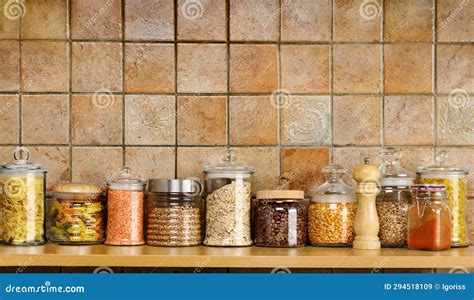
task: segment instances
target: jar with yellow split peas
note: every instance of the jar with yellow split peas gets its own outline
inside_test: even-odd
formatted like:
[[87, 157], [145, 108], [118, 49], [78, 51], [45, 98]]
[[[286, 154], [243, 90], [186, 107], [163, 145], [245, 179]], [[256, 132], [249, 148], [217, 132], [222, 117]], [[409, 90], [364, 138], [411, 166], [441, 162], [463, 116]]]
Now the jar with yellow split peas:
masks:
[[447, 198], [447, 203], [451, 210], [452, 218], [451, 230], [452, 232], [452, 247], [465, 247], [470, 245], [469, 230], [467, 219], [468, 214], [467, 205], [467, 177], [469, 173], [468, 168], [464, 166], [450, 165], [448, 163], [448, 154], [445, 150], [439, 152], [436, 158], [436, 163], [432, 165], [417, 167], [417, 173], [419, 182], [425, 184], [443, 184], [446, 186]]
[[354, 223], [357, 207], [357, 202], [354, 190], [343, 182], [342, 177], [345, 173], [344, 169], [337, 165], [329, 165], [323, 169], [323, 173], [327, 176], [327, 181], [320, 186], [311, 190], [311, 203], [309, 207], [309, 224], [308, 228], [310, 241], [313, 246], [350, 246], [355, 236], [354, 227]]

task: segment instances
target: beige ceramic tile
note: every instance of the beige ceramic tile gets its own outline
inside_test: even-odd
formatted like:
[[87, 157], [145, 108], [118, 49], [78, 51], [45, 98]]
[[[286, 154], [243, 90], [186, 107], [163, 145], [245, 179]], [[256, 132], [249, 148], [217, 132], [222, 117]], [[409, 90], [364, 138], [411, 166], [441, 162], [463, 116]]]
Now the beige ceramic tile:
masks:
[[178, 20], [177, 37], [181, 40], [203, 40], [222, 41], [226, 40], [227, 23], [226, 20], [226, 0], [201, 0], [197, 2], [186, 0], [179, 0], [177, 13], [178, 15]]
[[19, 69], [20, 59], [19, 42], [11, 41], [0, 41], [0, 91], [15, 91], [19, 90], [20, 76]]
[[230, 46], [230, 92], [235, 93], [271, 93], [277, 89], [278, 83], [277, 50], [277, 45], [259, 45], [251, 44], [237, 45], [235, 44]]
[[178, 144], [183, 145], [221, 145], [226, 144], [227, 128], [227, 102], [225, 96], [193, 96], [185, 97], [178, 97]]
[[42, 0], [29, 0], [26, 4], [26, 9], [27, 11], [21, 19], [21, 37], [24, 39], [68, 39], [68, 1], [60, 0], [50, 0], [46, 1]]
[[8, 162], [13, 160], [14, 159], [13, 154], [15, 150], [15, 147], [11, 146], [0, 146], [0, 161], [4, 162]]
[[317, 1], [311, 0], [295, 0], [289, 1], [282, 1], [281, 14], [281, 41], [329, 41], [331, 30], [331, 0], [321, 0]]
[[230, 98], [229, 110], [230, 120], [230, 143], [234, 145], [276, 145], [278, 142], [278, 111], [276, 106], [272, 101], [271, 97], [267, 96], [235, 96]]
[[429, 96], [385, 96], [385, 145], [416, 145], [420, 146], [427, 145], [432, 145], [433, 141], [433, 126], [434, 122], [433, 111], [433, 99]]
[[238, 148], [233, 148], [235, 156], [235, 162], [239, 164], [250, 165], [254, 167], [255, 171], [252, 176], [252, 190], [253, 194], [260, 190], [273, 190], [279, 188], [279, 165], [278, 160], [279, 152], [277, 148], [244, 147], [236, 147]]
[[382, 8], [381, 1], [377, 0], [372, 1], [358, 0], [335, 0], [333, 9], [334, 11], [333, 21], [334, 25], [334, 29], [333, 37], [334, 41], [352, 41], [373, 42], [381, 40], [381, 22]]
[[427, 44], [388, 44], [384, 46], [385, 68], [385, 93], [432, 93], [432, 46]]
[[287, 90], [291, 93], [329, 93], [329, 45], [281, 45], [281, 74], [282, 88]]
[[[474, 169], [474, 147], [465, 147], [461, 148], [461, 147], [456, 148], [450, 147], [437, 148], [440, 150], [447, 150], [449, 157], [449, 163], [456, 165], [461, 165], [466, 167], [470, 170], [470, 174], [468, 176], [468, 196], [474, 197], [474, 173], [472, 172]], [[473, 217], [471, 214], [471, 218]]]
[[73, 92], [94, 92], [109, 91], [116, 92], [122, 90], [122, 45], [119, 43], [100, 43], [78, 42], [72, 44], [72, 88]]
[[170, 93], [174, 92], [175, 80], [174, 45], [170, 44], [125, 44], [125, 91], [131, 93]]
[[211, 165], [222, 164], [224, 159], [226, 158], [226, 147], [178, 147], [177, 152], [177, 178], [191, 178], [189, 177], [203, 178], [203, 169], [205, 165]]
[[345, 182], [353, 186], [355, 185], [352, 172], [353, 172], [354, 167], [360, 164], [363, 164], [365, 158], [369, 158], [373, 164], [380, 165], [381, 161], [379, 155], [380, 147], [335, 147], [334, 150], [333, 159], [334, 163], [340, 165], [347, 171], [343, 178]]
[[47, 169], [47, 174], [46, 181], [48, 189], [54, 185], [63, 182], [70, 182], [69, 165], [69, 147], [46, 147], [42, 146], [40, 147], [27, 147], [31, 155], [31, 159], [35, 162], [40, 164]]
[[330, 145], [330, 129], [331, 125], [330, 102], [329, 96], [288, 96], [286, 103], [282, 95], [282, 102], [287, 105], [282, 106], [281, 125], [282, 143], [287, 145], [296, 144]]
[[0, 144], [13, 144], [19, 142], [19, 97], [16, 95], [0, 95]]
[[99, 93], [93, 96], [73, 95], [72, 100], [72, 140], [73, 144], [102, 145], [121, 144], [122, 138], [122, 96], [116, 95], [102, 95], [100, 99]]
[[73, 147], [72, 152], [72, 182], [78, 182], [93, 183], [101, 186], [102, 189], [105, 189], [105, 181], [111, 178], [122, 169], [122, 158], [123, 152], [121, 147]]
[[22, 142], [29, 144], [65, 144], [69, 142], [69, 95], [24, 95], [22, 99]]
[[95, 1], [97, 0], [71, 0], [71, 30], [73, 39], [112, 39], [117, 40], [122, 38], [122, 19], [121, 0]]
[[127, 0], [125, 3], [125, 39], [130, 40], [174, 40], [174, 0]]
[[381, 145], [382, 118], [382, 98], [369, 96], [335, 96], [333, 102], [333, 141], [335, 145]]
[[[16, 9], [18, 8], [22, 8], [21, 6], [17, 6], [14, 2], [7, 0], [0, 0], [0, 8], [2, 8], [2, 13], [0, 16], [0, 39], [18, 39], [20, 30], [20, 18], [23, 13], [27, 13], [25, 9]], [[22, 7], [25, 8], [25, 6]]]
[[248, 41], [277, 41], [279, 36], [279, 0], [263, 0], [259, 1], [249, 0], [230, 0], [230, 39], [233, 41], [239, 41], [243, 40]]
[[69, 89], [69, 47], [67, 42], [28, 42], [22, 42], [21, 49], [21, 87], [23, 91], [32, 92], [67, 92]]
[[385, 9], [384, 22], [385, 20], [384, 33], [384, 40], [389, 41], [431, 41], [433, 36], [433, 24], [434, 0], [420, 0], [418, 1], [404, 0], [398, 1], [384, 1]]
[[474, 6], [470, 1], [462, 0], [437, 0], [437, 23], [438, 41], [445, 42], [470, 42], [474, 41], [474, 29], [472, 25], [472, 20], [474, 13]]
[[437, 97], [437, 120], [438, 138], [437, 143], [441, 145], [474, 145], [474, 125], [473, 121], [474, 111], [474, 96], [460, 93], [458, 96], [454, 95], [450, 97]]
[[283, 148], [281, 154], [281, 178], [289, 184], [289, 189], [299, 189], [304, 190], [307, 196], [309, 195], [309, 191], [313, 186], [318, 185], [324, 182], [324, 177], [322, 173], [322, 168], [329, 164], [329, 159], [330, 153], [329, 148]]
[[125, 147], [125, 165], [131, 168], [133, 173], [145, 179], [170, 179], [175, 177], [175, 151], [174, 147]]
[[474, 72], [473, 68], [474, 62], [474, 45], [437, 45], [437, 88], [439, 93], [450, 93], [456, 89], [460, 89], [470, 93], [474, 93]]
[[227, 46], [223, 44], [178, 44], [177, 70], [178, 82], [177, 84], [178, 92], [183, 93], [223, 93], [227, 91]]
[[381, 79], [381, 45], [366, 45], [344, 44], [337, 44], [333, 46], [334, 56], [334, 92], [339, 93], [380, 93]]
[[416, 173], [416, 167], [424, 165], [431, 164], [433, 160], [433, 151], [435, 151], [431, 148], [404, 148], [398, 149], [400, 152], [400, 163], [402, 167], [408, 170], [414, 174]]
[[174, 96], [169, 96], [159, 95], [155, 96], [147, 95], [127, 95], [125, 99], [125, 140], [126, 144], [139, 145], [173, 145], [175, 142], [175, 101]]

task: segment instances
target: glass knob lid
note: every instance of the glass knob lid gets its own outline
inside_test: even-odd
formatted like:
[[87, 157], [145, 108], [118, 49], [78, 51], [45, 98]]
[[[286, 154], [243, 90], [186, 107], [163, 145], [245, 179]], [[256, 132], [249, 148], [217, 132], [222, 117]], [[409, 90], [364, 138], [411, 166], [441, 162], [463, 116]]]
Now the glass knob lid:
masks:
[[46, 169], [41, 165], [30, 160], [30, 151], [26, 147], [22, 146], [17, 146], [13, 153], [13, 160], [4, 165], [0, 167], [5, 170], [31, 170], [46, 171]]

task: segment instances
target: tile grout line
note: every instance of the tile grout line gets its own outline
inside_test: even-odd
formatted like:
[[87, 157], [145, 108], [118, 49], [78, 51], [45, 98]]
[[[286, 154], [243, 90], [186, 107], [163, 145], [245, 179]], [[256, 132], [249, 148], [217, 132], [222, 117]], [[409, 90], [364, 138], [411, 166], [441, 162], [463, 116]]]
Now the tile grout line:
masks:
[[73, 142], [72, 137], [73, 133], [73, 128], [72, 95], [72, 40], [72, 36], [71, 19], [72, 9], [71, 4], [72, 0], [68, 0], [68, 26], [67, 30], [68, 38], [68, 44], [69, 48], [68, 55], [69, 66], [68, 70], [69, 72], [69, 84], [68, 97], [69, 101], [68, 105], [69, 113], [69, 118], [68, 139], [69, 143], [68, 144], [68, 156], [69, 180], [72, 181], [73, 167], [72, 161], [73, 151]]
[[329, 102], [330, 124], [329, 132], [330, 142], [330, 154], [329, 161], [333, 164], [335, 160], [334, 155], [335, 151], [334, 144], [334, 112], [333, 114], [334, 108], [334, 4], [331, 0], [330, 8], [331, 12], [330, 17], [330, 33], [329, 56], [329, 98]]
[[122, 30], [122, 71], [121, 69], [122, 75], [122, 85], [122, 91], [121, 95], [122, 101], [121, 100], [122, 110], [121, 122], [122, 128], [122, 167], [126, 166], [125, 151], [126, 151], [125, 146], [126, 145], [125, 140], [125, 129], [126, 125], [125, 118], [126, 113], [125, 90], [125, 42], [124, 44], [125, 36], [125, 1], [121, 1], [121, 8], [122, 14], [121, 12]]
[[227, 67], [227, 74], [226, 72], [227, 80], [226, 103], [226, 143], [227, 147], [230, 147], [230, 132], [231, 134], [230, 127], [230, 0], [225, 1], [226, 35], [226, 39], [227, 63], [226, 61]]
[[433, 19], [432, 17], [433, 22], [432, 26], [433, 34], [432, 38], [433, 40], [432, 57], [433, 55], [432, 62], [432, 77], [433, 75], [432, 81], [433, 85], [432, 89], [433, 95], [432, 105], [433, 105], [432, 111], [433, 115], [432, 136], [433, 142], [432, 159], [434, 160], [437, 152], [438, 144], [438, 107], [437, 82], [436, 77], [438, 72], [436, 62], [437, 64], [437, 45], [438, 41], [437, 22], [437, 0], [434, 0], [433, 3], [434, 7], [433, 8]]
[[18, 143], [21, 147], [22, 146], [23, 138], [22, 140], [23, 130], [22, 131], [23, 123], [23, 96], [22, 75], [22, 45], [21, 34], [22, 36], [21, 27], [21, 22], [22, 18], [20, 17], [18, 22], [19, 30], [18, 34], [19, 54], [19, 83], [18, 96], [19, 104], [18, 102], [19, 107], [18, 124], [19, 124], [18, 133]]
[[[283, 0], [279, 0], [278, 27], [278, 35], [277, 71], [278, 72], [277, 76], [278, 80], [277, 85], [277, 91], [279, 91], [277, 97], [278, 101], [277, 110], [277, 130], [278, 138], [277, 143], [278, 161], [277, 159], [278, 167], [277, 165], [278, 171], [278, 185], [281, 186], [282, 170], [282, 115], [283, 107], [281, 91], [282, 91], [282, 83], [281, 50], [281, 40], [282, 24]], [[289, 105], [291, 105], [291, 93], [290, 98]], [[271, 97], [269, 101], [272, 101]]]
[[[386, 123], [385, 116], [385, 103], [386, 99], [385, 88], [385, 47], [383, 43], [381, 46], [381, 85], [380, 83], [382, 101], [381, 106], [382, 106], [381, 113], [381, 141], [380, 139], [381, 148], [385, 148], [385, 127]], [[385, 40], [385, 1], [382, 0], [381, 18], [380, 23], [381, 21], [381, 27], [380, 38], [382, 42]]]
[[173, 3], [174, 9], [173, 7], [174, 29], [174, 73], [175, 71], [174, 78], [174, 100], [175, 108], [174, 112], [175, 120], [175, 127], [174, 148], [174, 178], [178, 178], [178, 145], [179, 123], [178, 121], [179, 117], [178, 94], [178, 46], [177, 38], [178, 22], [178, 0], [174, 0]]

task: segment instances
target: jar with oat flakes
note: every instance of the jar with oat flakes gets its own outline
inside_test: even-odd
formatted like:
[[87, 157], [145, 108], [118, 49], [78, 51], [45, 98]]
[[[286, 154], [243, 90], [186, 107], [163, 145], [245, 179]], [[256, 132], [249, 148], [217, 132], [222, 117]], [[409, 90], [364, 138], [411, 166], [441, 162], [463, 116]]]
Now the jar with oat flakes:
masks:
[[206, 231], [204, 244], [208, 246], [248, 246], [252, 245], [251, 231], [251, 177], [254, 171], [253, 166], [235, 164], [232, 151], [228, 150], [227, 157], [222, 164], [214, 166], [205, 166], [204, 171], [205, 175], [206, 209]]
[[310, 241], [313, 246], [351, 246], [355, 233], [353, 228], [357, 207], [357, 200], [353, 189], [344, 183], [342, 178], [346, 171], [338, 165], [329, 165], [323, 169], [323, 173], [327, 176], [327, 181], [320, 186], [311, 190], [311, 203], [309, 207], [309, 235]]
[[119, 176], [107, 182], [107, 236], [105, 244], [112, 245], [142, 245], [145, 243], [144, 236], [144, 191], [146, 183], [143, 179], [135, 178], [131, 175], [131, 168], [125, 167]]

